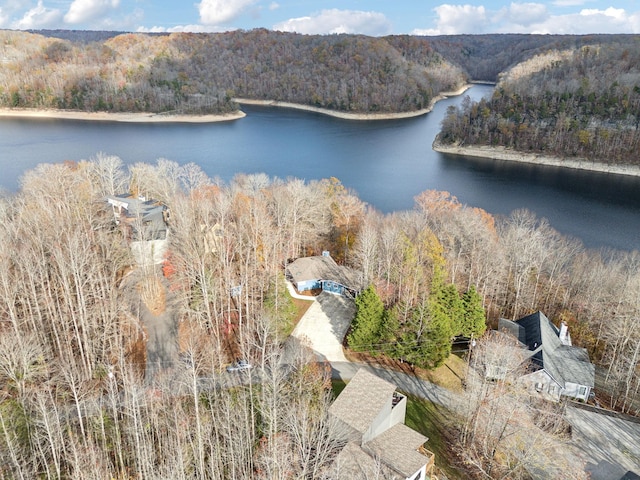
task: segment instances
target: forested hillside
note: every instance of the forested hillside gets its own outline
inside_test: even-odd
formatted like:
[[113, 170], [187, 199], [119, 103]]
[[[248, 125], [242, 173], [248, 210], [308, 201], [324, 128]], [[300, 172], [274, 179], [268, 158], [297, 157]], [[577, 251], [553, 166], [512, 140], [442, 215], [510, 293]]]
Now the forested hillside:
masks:
[[537, 55], [556, 50], [573, 50], [590, 45], [601, 45], [612, 43], [628, 41], [629, 36], [625, 35], [547, 35], [525, 34], [485, 34], [481, 35], [453, 35], [426, 37], [421, 38], [428, 41], [430, 46], [450, 62], [461, 67], [473, 80], [495, 82], [499, 80], [499, 75], [514, 66]]
[[237, 97], [286, 101], [349, 112], [401, 112], [424, 109], [442, 91], [458, 90], [468, 79], [461, 69], [448, 63], [425, 42], [405, 38], [390, 42], [384, 39], [354, 35], [311, 36], [259, 30], [210, 34], [123, 34], [97, 41], [85, 41], [97, 35], [72, 35], [74, 41], [22, 32], [0, 31], [0, 105], [7, 107], [76, 109], [85, 111], [212, 113], [226, 112], [238, 108], [230, 99]]
[[[283, 285], [283, 266], [290, 259], [329, 250], [339, 262], [359, 269], [372, 286], [367, 294], [377, 312], [386, 311], [381, 321], [381, 341], [367, 343], [369, 352], [411, 358], [450, 351], [451, 334], [481, 334], [474, 324], [451, 314], [457, 305], [476, 316], [483, 305], [490, 325], [499, 317], [514, 318], [541, 309], [555, 322], [567, 321], [575, 344], [587, 347], [601, 374], [596, 389], [609, 406], [638, 413], [632, 401], [640, 392], [640, 258], [638, 253], [592, 252], [552, 230], [546, 222], [523, 210], [502, 219], [463, 205], [445, 192], [423, 192], [412, 211], [383, 215], [370, 209], [335, 179], [310, 182], [274, 179], [263, 175], [238, 175], [229, 185], [206, 177], [198, 167], [159, 160], [156, 165], [136, 164], [125, 170], [118, 158], [100, 155], [90, 161], [41, 166], [25, 175], [20, 193], [0, 201], [0, 476], [4, 478], [335, 478], [332, 462], [344, 441], [326, 414], [331, 397], [324, 371], [301, 351], [294, 355], [282, 347], [293, 323], [291, 301]], [[169, 250], [162, 267], [138, 266], [104, 196], [127, 191], [159, 200], [169, 208]], [[151, 370], [147, 320], [170, 312], [181, 357]], [[244, 384], [223, 369], [234, 358], [249, 359], [261, 381]], [[483, 459], [472, 452], [476, 461], [512, 458], [502, 454]]]
[[467, 102], [462, 108], [450, 111], [443, 122], [439, 141], [444, 144], [503, 146], [517, 151], [536, 153], [565, 158], [581, 158], [609, 164], [640, 164], [640, 56], [637, 37], [630, 36], [624, 41], [588, 46], [570, 50], [554, 50], [538, 55], [511, 68], [501, 79], [492, 98], [474, 104]]

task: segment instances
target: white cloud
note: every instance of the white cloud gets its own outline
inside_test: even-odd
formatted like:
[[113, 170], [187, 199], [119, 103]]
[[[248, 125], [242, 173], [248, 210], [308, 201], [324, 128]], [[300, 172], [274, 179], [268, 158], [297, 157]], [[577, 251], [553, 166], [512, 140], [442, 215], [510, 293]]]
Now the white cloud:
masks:
[[488, 10], [483, 6], [459, 5], [444, 4], [434, 8], [437, 16], [435, 28], [425, 29], [416, 29], [412, 33], [418, 35], [434, 35], [488, 33], [525, 33], [548, 34], [584, 34], [607, 33], [640, 33], [640, 12], [628, 12], [623, 9], [610, 7], [604, 10], [592, 9], [583, 9], [581, 12], [561, 15], [552, 15], [544, 4], [536, 3], [511, 3], [509, 7], [498, 10]]
[[391, 26], [389, 21], [382, 13], [361, 11], [332, 9], [328, 10], [324, 10], [311, 16], [293, 18], [277, 24], [272, 28], [275, 30], [301, 33], [304, 34], [325, 34], [356, 33], [373, 36], [384, 35], [391, 33]]
[[64, 17], [65, 22], [72, 24], [77, 24], [82, 23], [103, 17], [108, 12], [118, 7], [121, 0], [74, 0], [70, 6], [68, 11]]
[[522, 26], [527, 27], [533, 24], [537, 24], [541, 23], [549, 17], [549, 14], [545, 5], [537, 3], [511, 3], [506, 12], [506, 22]]
[[436, 29], [416, 30], [412, 33], [418, 35], [445, 35], [461, 33], [483, 33], [489, 21], [487, 17], [487, 13], [484, 6], [462, 5], [456, 5], [444, 4], [433, 8], [438, 17]]
[[148, 27], [139, 27], [135, 30], [140, 33], [172, 33], [181, 32], [204, 33], [213, 33], [222, 31], [218, 27], [208, 26], [197, 24], [191, 24], [189, 25], [179, 25], [171, 27], [162, 27], [158, 26]]
[[280, 6], [277, 2], [273, 2], [268, 6], [269, 10], [274, 11], [272, 10], [276, 10], [281, 7]]
[[248, 7], [255, 3], [255, 0], [202, 0], [197, 6], [199, 13], [201, 22], [206, 25], [221, 25], [234, 19], [244, 12]]
[[8, 22], [9, 19], [8, 15], [5, 14], [2, 8], [0, 8], [0, 28], [4, 28], [4, 27]]
[[578, 13], [551, 17], [543, 23], [536, 26], [536, 33], [580, 34], [611, 33], [640, 33], [640, 12], [631, 13], [627, 12], [623, 9], [618, 9], [610, 7], [605, 10], [589, 9], [584, 9]]
[[580, 6], [594, 0], [556, 0], [552, 2], [552, 4], [559, 7], [565, 7]]
[[22, 18], [12, 23], [12, 28], [19, 29], [35, 29], [53, 27], [62, 19], [62, 12], [57, 9], [49, 9], [43, 6], [42, 0], [39, 0], [36, 7], [29, 9]]

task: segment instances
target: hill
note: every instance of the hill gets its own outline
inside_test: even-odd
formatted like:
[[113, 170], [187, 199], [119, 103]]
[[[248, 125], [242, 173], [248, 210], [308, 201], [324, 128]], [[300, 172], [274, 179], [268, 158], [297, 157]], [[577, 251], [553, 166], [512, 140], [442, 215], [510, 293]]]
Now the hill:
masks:
[[43, 35], [28, 32], [0, 31], [0, 60], [4, 67], [0, 73], [0, 106], [15, 108], [56, 108], [90, 111], [139, 112], [224, 113], [238, 108], [231, 98], [238, 97], [284, 101], [355, 113], [416, 111], [425, 108], [442, 91], [457, 90], [468, 81], [460, 67], [454, 67], [424, 41], [407, 38], [390, 40], [356, 35], [311, 36], [261, 30], [209, 34], [178, 33], [169, 35], [135, 34], [111, 35], [107, 32], [79, 32], [45, 31]]
[[563, 50], [554, 49], [536, 55], [514, 66], [502, 75], [493, 96], [478, 103], [467, 103], [460, 109], [450, 111], [444, 121], [439, 140], [444, 145], [500, 146], [520, 152], [533, 153], [559, 157], [566, 160], [577, 158], [610, 164], [629, 165], [640, 165], [638, 150], [640, 146], [640, 56], [637, 46], [639, 37], [631, 36], [623, 37], [619, 36], [604, 43]]

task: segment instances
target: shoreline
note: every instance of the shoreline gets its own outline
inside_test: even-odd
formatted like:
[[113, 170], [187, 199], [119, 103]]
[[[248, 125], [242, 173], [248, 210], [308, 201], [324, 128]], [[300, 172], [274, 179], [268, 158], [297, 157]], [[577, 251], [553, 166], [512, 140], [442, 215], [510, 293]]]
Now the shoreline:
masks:
[[238, 120], [246, 116], [245, 112], [239, 111], [228, 114], [190, 115], [183, 115], [161, 114], [146, 112], [137, 112], [133, 113], [123, 112], [88, 112], [69, 110], [43, 109], [44, 110], [32, 109], [16, 109], [0, 108], [0, 117], [29, 118], [57, 119], [70, 120], [93, 121], [104, 121], [134, 123], [209, 123]]
[[605, 163], [579, 158], [564, 159], [560, 157], [540, 155], [540, 154], [520, 152], [502, 147], [472, 146], [446, 145], [439, 144], [436, 139], [432, 146], [434, 151], [456, 155], [486, 158], [494, 160], [499, 160], [548, 166], [552, 166], [597, 172], [602, 173], [640, 177], [640, 166], [630, 165], [610, 165]]
[[[88, 121], [105, 121], [131, 123], [211, 123], [237, 120], [245, 117], [246, 113], [241, 110], [227, 114], [189, 115], [162, 113], [140, 112], [89, 112], [73, 110], [49, 109], [22, 109], [0, 108], [0, 117], [58, 119]], [[236, 103], [240, 104], [287, 108], [318, 113], [342, 119], [363, 121], [400, 119], [417, 117], [432, 111], [435, 104], [439, 101], [448, 97], [461, 95], [473, 85], [467, 84], [456, 91], [440, 93], [431, 100], [428, 107], [420, 110], [406, 112], [370, 113], [351, 113], [338, 111], [301, 104], [271, 100], [260, 100], [233, 98]]]
[[259, 100], [239, 98], [235, 98], [232, 100], [239, 104], [284, 108], [313, 112], [338, 118], [349, 120], [367, 121], [388, 120], [411, 118], [424, 115], [432, 111], [435, 104], [439, 101], [452, 96], [457, 96], [463, 93], [473, 85], [467, 84], [456, 91], [450, 92], [441, 92], [431, 100], [429, 106], [423, 109], [405, 112], [371, 113], [353, 113], [334, 110], [296, 103], [273, 100]]

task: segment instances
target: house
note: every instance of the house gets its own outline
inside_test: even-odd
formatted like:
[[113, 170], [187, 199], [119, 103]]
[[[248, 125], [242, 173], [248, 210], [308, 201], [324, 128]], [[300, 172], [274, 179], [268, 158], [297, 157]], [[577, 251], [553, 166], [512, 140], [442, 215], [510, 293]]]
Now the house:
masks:
[[405, 480], [422, 480], [430, 478], [434, 463], [434, 454], [423, 447], [428, 438], [404, 425], [406, 412], [407, 398], [396, 391], [396, 386], [363, 369], [360, 369], [336, 399], [329, 409], [330, 414], [344, 429], [348, 443], [336, 459], [336, 478], [348, 480], [375, 478], [389, 478]]
[[562, 323], [559, 329], [541, 312], [537, 312], [514, 321], [499, 319], [499, 330], [512, 335], [524, 346], [529, 350], [532, 369], [531, 373], [525, 375], [524, 380], [538, 392], [558, 401], [562, 396], [584, 401], [588, 399], [595, 382], [595, 370], [594, 365], [590, 363], [588, 355], [585, 349], [573, 346], [566, 324]]
[[159, 264], [163, 261], [167, 246], [169, 210], [166, 206], [156, 201], [126, 194], [109, 196], [106, 200], [108, 204], [112, 206], [114, 215], [115, 223], [122, 228], [125, 238], [130, 241], [132, 253], [139, 264], [149, 263], [154, 264]]
[[167, 232], [168, 210], [166, 206], [153, 200], [148, 200], [143, 197], [136, 197], [132, 195], [116, 195], [107, 197], [107, 203], [112, 205], [116, 224], [126, 226], [133, 240], [162, 240], [166, 239]]
[[354, 298], [364, 287], [363, 283], [357, 271], [338, 265], [328, 252], [323, 252], [323, 256], [315, 256], [299, 258], [286, 266], [286, 277], [296, 288], [300, 292], [317, 289]]

